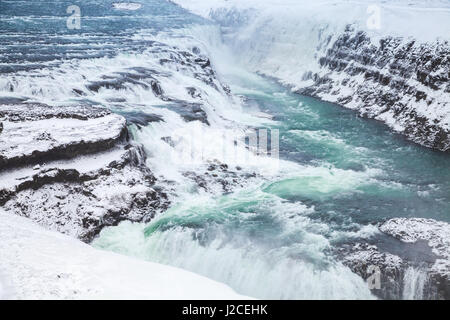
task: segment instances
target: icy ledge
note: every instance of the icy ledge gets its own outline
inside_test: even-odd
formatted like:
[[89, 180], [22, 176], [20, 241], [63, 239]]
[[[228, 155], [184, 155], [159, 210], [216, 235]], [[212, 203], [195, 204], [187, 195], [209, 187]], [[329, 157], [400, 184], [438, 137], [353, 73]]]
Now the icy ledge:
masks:
[[192, 273], [168, 266], [142, 261], [112, 253], [95, 249], [77, 240], [56, 232], [48, 231], [28, 219], [6, 213], [0, 209], [0, 243], [0, 278], [0, 299], [154, 299], [158, 300], [169, 299], [235, 299], [249, 299], [234, 292], [229, 287]]
[[28, 164], [43, 162], [59, 158], [69, 158], [79, 155], [109, 149], [125, 137], [127, 132], [125, 118], [111, 113], [104, 109], [87, 106], [53, 107], [40, 104], [19, 104], [17, 105], [0, 105], [0, 169]]

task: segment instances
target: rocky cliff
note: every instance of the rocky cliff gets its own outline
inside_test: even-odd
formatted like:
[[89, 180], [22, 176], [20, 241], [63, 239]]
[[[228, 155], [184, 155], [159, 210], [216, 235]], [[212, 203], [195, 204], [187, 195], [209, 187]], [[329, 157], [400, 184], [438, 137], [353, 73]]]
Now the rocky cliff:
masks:
[[346, 31], [334, 41], [324, 55], [319, 57], [320, 72], [306, 72], [303, 80], [312, 80], [314, 84], [298, 90], [299, 93], [315, 96], [358, 111], [362, 116], [383, 121], [394, 130], [403, 134], [409, 139], [422, 145], [444, 151], [450, 150], [450, 42], [438, 41], [431, 43], [421, 43], [415, 40], [396, 37], [384, 37], [375, 45], [365, 32], [355, 30], [352, 26], [348, 26]]
[[0, 105], [1, 130], [0, 135], [0, 204], [4, 209], [32, 219], [49, 228], [81, 239], [88, 242], [106, 226], [115, 225], [123, 220], [141, 221], [150, 218], [159, 210], [166, 208], [168, 204], [166, 195], [154, 185], [156, 180], [152, 173], [145, 165], [145, 154], [142, 147], [129, 140], [125, 117], [113, 114], [106, 109], [84, 106], [58, 107], [25, 103], [12, 105]]
[[442, 299], [446, 300], [450, 299], [450, 227], [448, 223], [436, 221], [431, 219], [413, 218], [396, 218], [387, 221], [379, 226], [380, 234], [369, 242], [365, 241], [345, 244], [338, 246], [336, 253], [339, 259], [352, 270], [363, 278], [368, 279], [378, 271], [380, 276], [379, 287], [373, 286], [372, 293], [383, 299], [426, 299], [431, 300]]
[[[296, 1], [216, 0], [175, 0], [180, 6], [213, 20], [220, 25], [222, 37], [246, 67], [261, 74], [278, 79], [282, 84], [292, 87], [295, 92], [316, 97], [357, 111], [361, 116], [376, 119], [385, 123], [392, 129], [421, 145], [443, 151], [450, 151], [450, 44], [449, 31], [450, 11], [447, 1], [406, 1], [398, 0], [395, 4], [376, 1], [312, 1], [300, 0]], [[368, 24], [373, 17], [378, 21], [376, 27]]]

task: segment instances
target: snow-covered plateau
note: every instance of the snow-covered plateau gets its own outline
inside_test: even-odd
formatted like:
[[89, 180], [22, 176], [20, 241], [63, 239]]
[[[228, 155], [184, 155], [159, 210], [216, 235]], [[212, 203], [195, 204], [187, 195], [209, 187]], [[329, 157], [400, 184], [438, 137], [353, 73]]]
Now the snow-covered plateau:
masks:
[[416, 143], [443, 151], [450, 150], [450, 6], [448, 1], [326, 1], [296, 1], [290, 0], [276, 1], [174, 0], [181, 6], [221, 24], [224, 39], [233, 48], [244, 64], [252, 70], [277, 79], [282, 83], [291, 87], [294, 92], [312, 96], [356, 110], [362, 116], [379, 120]]
[[192, 273], [168, 266], [138, 260], [113, 253], [95, 249], [80, 241], [53, 231], [49, 231], [28, 219], [7, 213], [0, 209], [0, 242], [0, 299], [153, 299], [157, 300], [170, 299], [236, 299], [250, 299], [234, 292], [228, 287]]

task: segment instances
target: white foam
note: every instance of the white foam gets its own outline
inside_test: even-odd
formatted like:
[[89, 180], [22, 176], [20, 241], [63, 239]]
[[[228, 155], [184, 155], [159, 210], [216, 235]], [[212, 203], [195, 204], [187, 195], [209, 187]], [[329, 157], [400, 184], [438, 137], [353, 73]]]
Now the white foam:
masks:
[[[330, 244], [321, 233], [329, 232], [326, 225], [312, 222], [307, 216], [313, 210], [300, 204], [291, 204], [253, 192], [248, 200], [261, 201], [260, 196], [268, 198], [266, 206], [261, 205], [260, 210], [269, 210], [271, 217], [283, 225], [284, 230], [280, 237], [300, 237], [303, 241], [281, 247], [269, 247], [253, 242], [244, 236], [239, 236], [239, 230], [234, 230], [232, 236], [227, 236], [226, 230], [221, 229], [219, 224], [215, 229], [213, 221], [208, 227], [211, 232], [215, 230], [212, 241], [208, 236], [202, 237], [202, 230], [188, 227], [209, 219], [217, 219], [227, 221], [231, 219], [238, 219], [240, 225], [244, 225], [262, 212], [255, 213], [244, 211], [230, 215], [221, 210], [240, 205], [246, 198], [232, 198], [217, 200], [205, 198], [188, 199], [178, 207], [171, 209], [151, 222], [149, 227], [153, 228], [161, 224], [162, 229], [145, 236], [146, 226], [125, 222], [115, 228], [105, 229], [99, 239], [93, 245], [154, 262], [166, 263], [192, 271], [227, 284], [240, 293], [264, 299], [372, 299], [373, 297], [364, 281], [341, 264], [327, 260], [324, 251]], [[184, 219], [186, 226], [173, 226]], [[270, 241], [281, 241], [278, 236]], [[170, 230], [164, 231], [165, 226]]]
[[142, 6], [142, 4], [138, 3], [128, 2], [125, 2], [121, 3], [113, 3], [112, 6], [116, 9], [121, 10], [125, 10], [134, 11], [140, 9]]
[[7, 296], [5, 287], [0, 281], [0, 300], [2, 300], [6, 299]]
[[409, 267], [406, 272], [404, 276], [403, 300], [423, 300], [424, 287], [427, 280], [427, 272], [423, 270], [413, 267]]

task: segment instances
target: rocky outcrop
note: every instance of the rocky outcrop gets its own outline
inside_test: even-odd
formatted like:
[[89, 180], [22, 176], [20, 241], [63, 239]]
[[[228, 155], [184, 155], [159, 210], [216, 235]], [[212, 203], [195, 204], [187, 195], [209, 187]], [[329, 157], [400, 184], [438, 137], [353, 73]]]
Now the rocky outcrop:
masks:
[[370, 242], [350, 243], [341, 245], [336, 253], [340, 260], [363, 278], [368, 279], [376, 270], [380, 270], [380, 287], [372, 290], [374, 294], [383, 299], [450, 299], [450, 224], [429, 219], [401, 218], [396, 218], [383, 223], [379, 228], [382, 233]]
[[56, 108], [40, 104], [23, 104], [19, 105], [0, 105], [0, 118], [3, 123], [0, 138], [0, 169], [11, 167], [44, 162], [57, 159], [71, 158], [75, 156], [109, 149], [124, 139], [127, 133], [124, 118], [110, 113], [106, 110], [87, 107], [70, 107]]
[[397, 218], [384, 223], [380, 228], [381, 231], [405, 243], [410, 243], [426, 242], [428, 246], [436, 256], [436, 260], [432, 264], [428, 263], [427, 269], [428, 279], [428, 286], [434, 289], [431, 294], [438, 298], [450, 299], [450, 224], [443, 222], [436, 221], [432, 219], [413, 219]]
[[32, 219], [47, 227], [89, 242], [100, 232], [103, 227], [115, 225], [123, 220], [142, 221], [150, 218], [159, 210], [165, 209], [168, 205], [166, 194], [156, 187], [156, 180], [152, 173], [145, 165], [145, 154], [141, 146], [129, 141], [125, 117], [113, 114], [105, 109], [88, 106], [53, 107], [44, 105], [28, 104], [0, 105], [0, 119], [3, 129], [0, 134], [0, 205], [6, 210]]
[[313, 96], [357, 110], [362, 116], [382, 121], [411, 140], [422, 145], [444, 151], [450, 150], [450, 46], [448, 42], [420, 43], [412, 39], [385, 37], [375, 44], [365, 32], [354, 30], [352, 26], [348, 26], [346, 31], [331, 44], [325, 55], [318, 59], [322, 71], [317, 73], [307, 72], [303, 80], [311, 80], [314, 84], [298, 90], [299, 93]]
[[226, 194], [254, 183], [261, 180], [263, 177], [254, 172], [249, 172], [243, 171], [241, 167], [238, 166], [232, 167], [215, 159], [215, 161], [210, 161], [208, 165], [205, 167], [203, 172], [199, 170], [198, 172], [190, 171], [182, 173], [184, 176], [195, 182], [198, 188], [206, 192], [216, 194]]
[[374, 287], [371, 292], [382, 299], [398, 299], [402, 297], [403, 285], [403, 280], [405, 268], [405, 263], [400, 257], [386, 252], [380, 252], [376, 245], [365, 243], [358, 243], [354, 244], [348, 244], [341, 247], [337, 250], [339, 259], [353, 271], [364, 279], [368, 280], [376, 272], [380, 271], [380, 284], [379, 288]]

